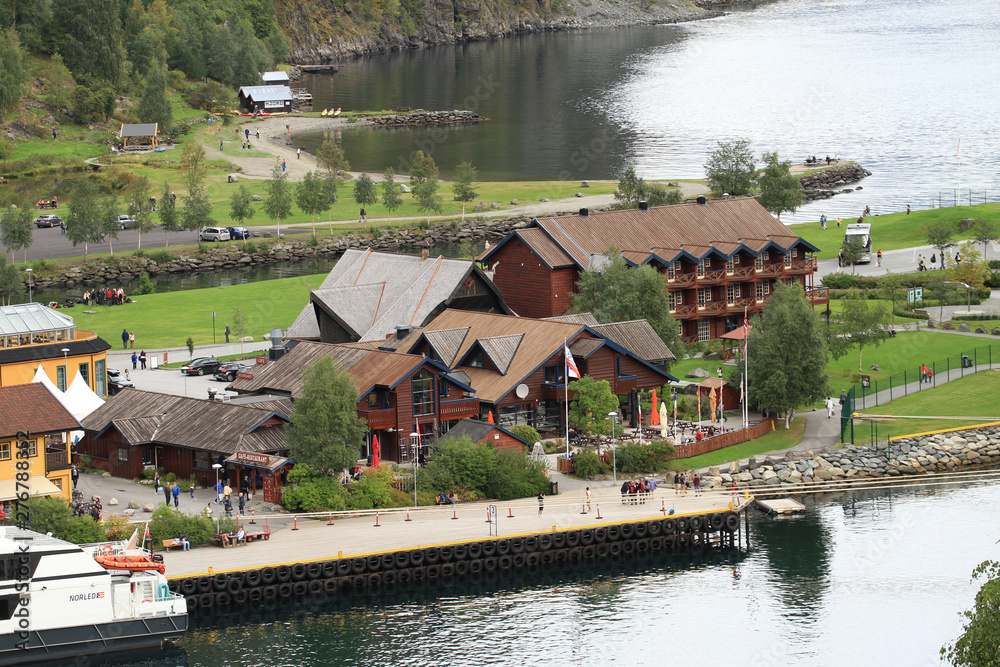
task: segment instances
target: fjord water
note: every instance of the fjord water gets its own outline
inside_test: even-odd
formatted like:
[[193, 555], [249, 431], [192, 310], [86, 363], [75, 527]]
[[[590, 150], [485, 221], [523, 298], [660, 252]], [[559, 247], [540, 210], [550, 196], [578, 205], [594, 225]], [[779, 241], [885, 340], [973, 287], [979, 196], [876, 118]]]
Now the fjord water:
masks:
[[[701, 178], [707, 154], [718, 140], [750, 137], [757, 152], [772, 151], [799, 163], [809, 154], [857, 160], [872, 172], [861, 191], [805, 206], [798, 214], [783, 216], [785, 222], [857, 216], [867, 204], [875, 214], [904, 209], [954, 203], [955, 189], [961, 185], [962, 201], [999, 198], [1000, 182], [996, 167], [1000, 144], [996, 113], [1000, 75], [1000, 4], [990, 0], [776, 0], [717, 19], [673, 25], [541, 34], [349, 60], [335, 75], [316, 75], [306, 78], [318, 109], [472, 108], [491, 120], [474, 126], [385, 131], [344, 130], [338, 134], [354, 169], [407, 171], [411, 153], [419, 149], [432, 153], [445, 178], [462, 159], [473, 162], [483, 180], [586, 179], [616, 178], [628, 163], [650, 178]], [[322, 132], [292, 138], [308, 150], [318, 148]]]
[[[414, 593], [375, 596], [319, 605], [281, 605], [194, 619], [191, 630], [176, 650], [143, 665], [253, 666], [258, 665], [510, 665], [523, 666], [675, 664], [740, 665], [912, 665], [937, 663], [937, 650], [960, 633], [960, 611], [970, 607], [977, 587], [970, 583], [971, 570], [984, 559], [999, 557], [995, 513], [1000, 491], [986, 483], [805, 497], [806, 514], [784, 519], [752, 514], [750, 552], [694, 559], [652, 558], [636, 561], [610, 561], [491, 584], [460, 584]], [[499, 524], [503, 532], [517, 531], [515, 519]]]

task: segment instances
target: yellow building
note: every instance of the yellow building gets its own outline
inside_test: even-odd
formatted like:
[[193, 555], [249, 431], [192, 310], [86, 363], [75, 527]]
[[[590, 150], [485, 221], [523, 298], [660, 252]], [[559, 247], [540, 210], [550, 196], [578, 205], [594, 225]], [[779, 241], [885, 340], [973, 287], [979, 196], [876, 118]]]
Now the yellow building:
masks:
[[0, 387], [30, 383], [40, 364], [61, 391], [65, 391], [78, 371], [98, 396], [107, 397], [107, 367], [106, 352], [111, 348], [110, 344], [91, 332], [76, 330], [73, 317], [63, 310], [55, 310], [36, 302], [0, 307]]
[[72, 496], [71, 467], [69, 432], [83, 428], [79, 423], [41, 382], [0, 387], [0, 501], [9, 502], [26, 490], [30, 496], [53, 496], [70, 500]]

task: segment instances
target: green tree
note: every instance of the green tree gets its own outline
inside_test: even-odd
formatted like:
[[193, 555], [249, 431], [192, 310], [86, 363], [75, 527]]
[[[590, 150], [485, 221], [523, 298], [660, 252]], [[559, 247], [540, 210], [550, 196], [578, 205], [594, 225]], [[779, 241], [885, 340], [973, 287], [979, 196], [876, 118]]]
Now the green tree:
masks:
[[312, 225], [312, 232], [315, 237], [316, 232], [315, 223], [316, 215], [329, 210], [332, 204], [330, 200], [329, 193], [322, 177], [310, 171], [305, 175], [296, 188], [295, 197], [296, 203], [300, 210], [310, 214]]
[[493, 498], [503, 500], [534, 496], [548, 490], [550, 484], [544, 474], [545, 464], [524, 452], [507, 449], [497, 449], [487, 442], [475, 443], [468, 436], [444, 438], [436, 444], [430, 462], [418, 473], [418, 488], [431, 490], [435, 493], [455, 491], [464, 499]]
[[321, 146], [316, 156], [318, 162], [324, 169], [332, 174], [336, 178], [340, 178], [340, 172], [345, 172], [350, 170], [350, 165], [341, 146], [334, 141], [330, 140], [325, 140]]
[[33, 244], [33, 213], [27, 205], [22, 204], [18, 209], [9, 211], [0, 218], [0, 242], [11, 254], [11, 263], [14, 264], [14, 252], [19, 249], [24, 251], [24, 261], [26, 265], [26, 250]]
[[12, 156], [16, 148], [15, 143], [6, 137], [0, 135], [0, 160], [6, 161]]
[[117, 239], [120, 228], [120, 224], [118, 219], [119, 213], [118, 202], [116, 198], [112, 197], [106, 197], [99, 200], [100, 218], [100, 228], [102, 239], [108, 240], [110, 254], [113, 258], [114, 253], [113, 246], [113, 241]]
[[791, 161], [779, 161], [777, 152], [763, 152], [762, 157], [764, 168], [757, 175], [757, 182], [760, 192], [758, 199], [761, 205], [770, 212], [775, 214], [780, 222], [781, 212], [794, 212], [804, 201], [801, 184], [798, 179], [790, 173]]
[[215, 221], [211, 217], [211, 211], [212, 207], [204, 183], [207, 169], [205, 152], [201, 143], [197, 141], [191, 141], [184, 144], [181, 159], [181, 175], [187, 190], [181, 215], [181, 228], [190, 231], [200, 230], [203, 226], [213, 225]]
[[25, 293], [24, 284], [21, 273], [13, 264], [7, 264], [4, 256], [0, 254], [0, 305], [11, 305], [15, 303], [20, 303], [24, 301]]
[[988, 243], [995, 241], [1000, 240], [1000, 225], [996, 221], [983, 218], [980, 218], [975, 221], [970, 230], [975, 241], [983, 244], [983, 251], [982, 255], [983, 259], [987, 259], [988, 253]]
[[599, 271], [584, 271], [577, 283], [577, 293], [573, 295], [573, 311], [578, 312], [591, 312], [600, 323], [607, 323], [645, 318], [667, 346], [679, 357], [679, 326], [670, 313], [665, 276], [648, 265], [630, 268], [616, 248], [611, 248], [607, 254], [612, 260]]
[[165, 129], [172, 123], [173, 117], [172, 106], [166, 91], [166, 73], [165, 66], [161, 63], [153, 63], [146, 80], [142, 96], [136, 110], [137, 115], [142, 123], [159, 123], [159, 127]]
[[59, 48], [68, 68], [80, 79], [94, 79], [106, 82], [116, 89], [125, 81], [126, 55], [122, 38], [121, 5], [119, 0], [61, 0], [57, 5], [56, 21], [67, 30]]
[[857, 346], [859, 355], [859, 373], [863, 373], [863, 350], [865, 346], [877, 347], [889, 337], [889, 314], [884, 304], [870, 301], [859, 289], [850, 289], [842, 301], [842, 308], [839, 325], [833, 329], [829, 346], [835, 360], [843, 356], [851, 349]]
[[841, 250], [841, 258], [843, 266], [850, 265], [852, 268], [852, 275], [856, 272], [856, 265], [860, 262], [867, 252], [860, 236], [852, 235], [845, 240]]
[[[252, 196], [242, 183], [236, 192], [233, 193], [230, 200], [231, 205], [229, 217], [236, 222], [238, 226], [244, 226], [247, 221], [253, 218], [255, 211]], [[243, 239], [245, 245], [247, 238]]]
[[372, 205], [378, 202], [377, 188], [373, 180], [369, 177], [367, 173], [362, 173], [356, 180], [354, 186], [354, 200], [361, 206]]
[[232, 317], [233, 323], [233, 327], [241, 346], [241, 355], [243, 351], [243, 340], [248, 329], [248, 325], [246, 317], [241, 307], [233, 307], [233, 312]]
[[[322, 187], [330, 207], [332, 207], [338, 200], [338, 180], [333, 172], [328, 172], [321, 180]], [[329, 220], [330, 233], [333, 234], [333, 220]]]
[[74, 246], [83, 243], [86, 263], [89, 253], [89, 242], [99, 243], [103, 238], [102, 219], [103, 211], [96, 187], [90, 179], [85, 179], [75, 186], [69, 209], [70, 215], [66, 224], [68, 237]]
[[895, 323], [896, 302], [905, 302], [905, 291], [907, 277], [903, 274], [897, 274], [887, 269], [886, 275], [882, 278], [880, 282], [885, 295], [888, 296], [892, 304], [892, 322]]
[[455, 179], [452, 185], [452, 187], [456, 200], [463, 201], [472, 201], [478, 198], [478, 193], [474, 187], [478, 171], [470, 162], [462, 161], [456, 167]]
[[178, 231], [181, 229], [175, 200], [173, 196], [168, 183], [164, 181], [164, 188], [157, 212], [158, 213], [161, 225], [165, 233], [165, 247], [169, 247], [169, 233], [173, 231]]
[[952, 280], [947, 272], [934, 272], [924, 286], [924, 295], [925, 299], [937, 302], [939, 306], [939, 322], [943, 320], [943, 306], [949, 304], [956, 303], [960, 303], [960, 285], [956, 282]]
[[151, 184], [148, 177], [144, 175], [140, 175], [133, 178], [126, 188], [126, 195], [129, 199], [128, 212], [135, 222], [135, 228], [138, 233], [137, 250], [141, 249], [141, 240], [143, 235], [152, 231], [156, 224], [152, 216], [151, 205], [149, 201], [149, 195], [151, 191]]
[[380, 185], [382, 193], [382, 203], [391, 214], [393, 212], [402, 205], [402, 198], [397, 185], [394, 180], [395, 174], [393, 168], [387, 168], [383, 176], [383, 180]]
[[433, 158], [425, 155], [422, 151], [417, 151], [412, 163], [410, 178], [412, 193], [418, 204], [418, 209], [422, 211], [427, 210], [441, 213], [442, 208], [442, 199], [437, 193], [439, 185], [438, 179], [439, 171]]
[[232, 90], [223, 86], [217, 82], [209, 80], [204, 82], [192, 85], [187, 98], [192, 107], [205, 110], [214, 113], [231, 109], [237, 106], [238, 98]]
[[326, 511], [340, 511], [346, 509], [346, 494], [339, 478], [313, 471], [309, 466], [302, 463], [297, 463], [287, 476], [287, 483], [282, 495], [282, 504], [291, 511], [315, 512]]
[[957, 227], [953, 223], [941, 220], [929, 224], [926, 233], [927, 243], [937, 249], [939, 257], [943, 267], [947, 250], [957, 244], [953, 239]]
[[44, 79], [46, 88], [44, 100], [57, 111], [62, 111], [70, 108], [73, 79], [71, 72], [65, 65], [62, 58], [59, 54], [53, 54], [44, 71]]
[[0, 31], [0, 61], [3, 65], [0, 69], [0, 109], [8, 109], [18, 104], [22, 94], [29, 75], [25, 54], [21, 46], [18, 34], [12, 27]]
[[305, 373], [301, 396], [296, 399], [291, 416], [291, 424], [286, 430], [286, 437], [292, 457], [299, 463], [304, 463], [322, 474], [337, 476], [357, 460], [357, 453], [367, 431], [367, 423], [357, 417], [356, 407], [358, 392], [349, 374], [336, 366], [330, 356], [324, 356], [309, 366]]
[[962, 634], [954, 642], [943, 647], [940, 652], [941, 658], [959, 667], [970, 667], [993, 666], [1000, 664], [1000, 644], [996, 641], [1000, 634], [1000, 561], [985, 561], [974, 569], [971, 581], [986, 579], [976, 595], [973, 609], [961, 613], [966, 619]]
[[416, 152], [412, 163], [410, 177], [410, 183], [414, 186], [428, 181], [432, 179], [437, 179], [439, 175], [439, 171], [433, 158], [424, 154], [422, 150]]
[[829, 395], [830, 390], [826, 373], [827, 355], [827, 343], [818, 318], [805, 298], [801, 287], [797, 284], [790, 286], [777, 282], [760, 316], [754, 318], [748, 341], [747, 370], [748, 374], [747, 393], [749, 403], [771, 413], [784, 414], [786, 430], [799, 406]]
[[265, 189], [267, 196], [264, 201], [263, 208], [268, 217], [277, 222], [277, 229], [276, 238], [281, 239], [280, 222], [291, 215], [292, 195], [287, 179], [287, 173], [282, 170], [279, 163], [275, 163], [271, 174], [271, 178], [265, 182]]
[[749, 139], [739, 139], [727, 142], [718, 142], [717, 149], [711, 152], [704, 166], [708, 182], [713, 194], [745, 195], [750, 193], [753, 187], [756, 171], [756, 164], [754, 155], [750, 147], [751, 143]]
[[615, 209], [630, 209], [639, 207], [639, 202], [644, 201], [652, 207], [676, 204], [682, 202], [682, 195], [680, 190], [675, 188], [667, 189], [657, 184], [646, 183], [643, 179], [637, 176], [634, 167], [629, 166], [620, 178], [614, 197], [616, 201], [611, 206]]
[[619, 410], [619, 401], [612, 391], [608, 380], [596, 381], [587, 374], [581, 378], [570, 382], [568, 391], [575, 392], [575, 397], [571, 402], [569, 408], [569, 423], [576, 425], [580, 431], [597, 435], [610, 434], [612, 422], [608, 415]]
[[971, 294], [984, 286], [987, 279], [991, 273], [988, 262], [984, 261], [976, 249], [973, 241], [965, 241], [960, 249], [961, 262], [955, 262], [951, 270], [953, 278], [964, 285], [967, 292], [967, 310], [971, 311]]

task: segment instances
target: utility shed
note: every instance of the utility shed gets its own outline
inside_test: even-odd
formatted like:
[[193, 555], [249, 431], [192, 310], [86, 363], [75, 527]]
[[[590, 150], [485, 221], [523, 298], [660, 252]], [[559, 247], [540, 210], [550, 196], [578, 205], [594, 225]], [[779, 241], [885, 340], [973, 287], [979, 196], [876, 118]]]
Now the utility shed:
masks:
[[288, 85], [262, 85], [260, 86], [245, 86], [240, 88], [239, 95], [241, 105], [247, 112], [256, 110], [264, 113], [291, 112], [293, 95]]

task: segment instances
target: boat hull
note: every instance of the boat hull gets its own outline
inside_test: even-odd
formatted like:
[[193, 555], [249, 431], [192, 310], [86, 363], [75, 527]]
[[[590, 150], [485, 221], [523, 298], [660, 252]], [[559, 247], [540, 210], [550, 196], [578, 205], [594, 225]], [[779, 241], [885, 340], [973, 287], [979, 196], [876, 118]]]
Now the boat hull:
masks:
[[181, 639], [188, 627], [188, 617], [185, 613], [136, 619], [131, 619], [100, 624], [30, 631], [24, 648], [19, 648], [18, 644], [23, 641], [17, 634], [0, 635], [0, 666], [29, 664], [62, 660], [74, 661], [78, 656], [105, 655], [115, 652], [159, 647], [163, 642]]

